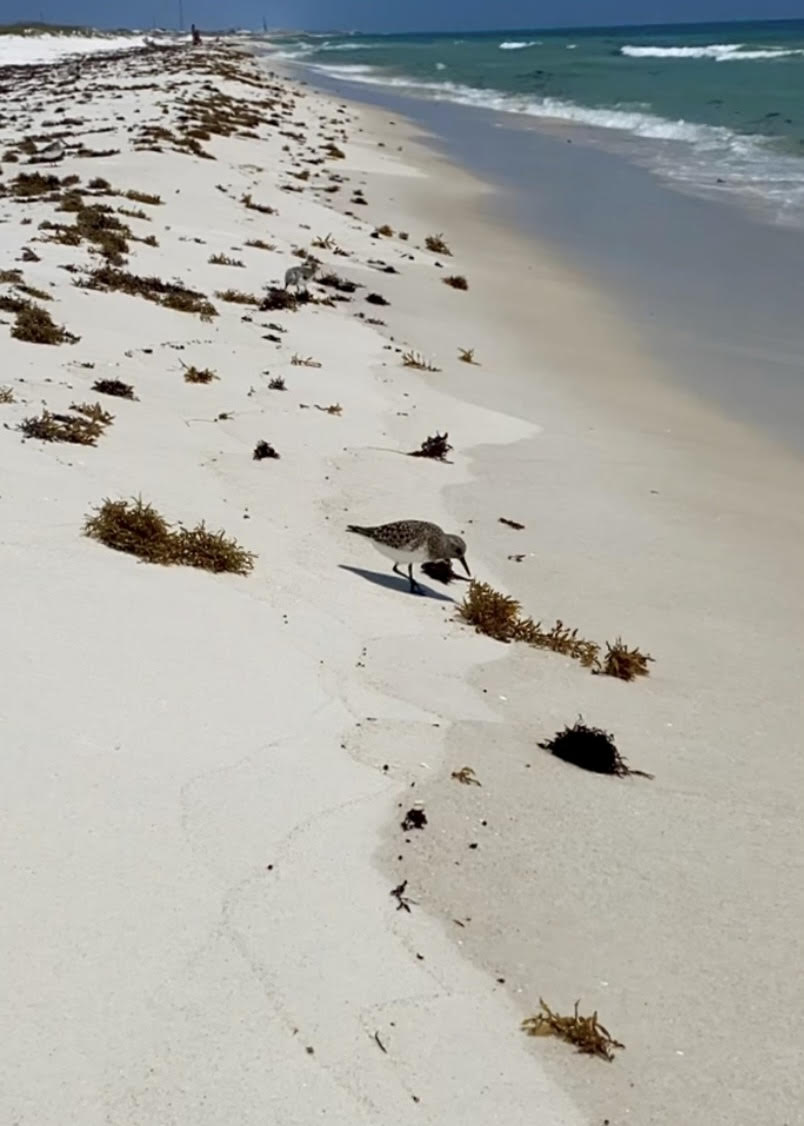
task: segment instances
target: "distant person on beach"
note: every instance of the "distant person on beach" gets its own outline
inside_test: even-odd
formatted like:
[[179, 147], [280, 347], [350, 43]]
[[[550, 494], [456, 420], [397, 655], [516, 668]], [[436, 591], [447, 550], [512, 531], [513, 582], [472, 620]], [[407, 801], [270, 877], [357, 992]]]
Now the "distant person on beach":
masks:
[[194, 24], [191, 25], [192, 45], [197, 46], [201, 45], [201, 36], [200, 32]]

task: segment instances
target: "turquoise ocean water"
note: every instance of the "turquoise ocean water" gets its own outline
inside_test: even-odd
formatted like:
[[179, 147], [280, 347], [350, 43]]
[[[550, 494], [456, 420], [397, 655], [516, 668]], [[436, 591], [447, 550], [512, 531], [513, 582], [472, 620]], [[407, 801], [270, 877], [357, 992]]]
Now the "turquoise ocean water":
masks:
[[418, 97], [443, 100], [582, 127], [604, 143], [629, 143], [633, 153], [662, 175], [694, 189], [735, 191], [763, 204], [777, 221], [804, 224], [804, 20], [792, 22], [766, 22], [630, 28], [391, 36], [290, 34], [271, 37], [270, 54], [360, 87], [380, 86]]

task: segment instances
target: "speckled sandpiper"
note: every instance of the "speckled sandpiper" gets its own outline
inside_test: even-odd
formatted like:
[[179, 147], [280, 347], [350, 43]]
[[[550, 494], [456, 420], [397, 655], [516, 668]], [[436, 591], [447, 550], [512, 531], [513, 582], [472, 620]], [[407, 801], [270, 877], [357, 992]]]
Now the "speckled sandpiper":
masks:
[[346, 530], [367, 537], [379, 552], [394, 561], [393, 571], [405, 577], [398, 567], [399, 563], [407, 565], [411, 593], [423, 593], [422, 588], [413, 578], [413, 563], [448, 561], [454, 558], [460, 560], [468, 575], [472, 576], [466, 561], [466, 544], [460, 536], [446, 533], [436, 524], [419, 520], [403, 520], [378, 526], [368, 527], [349, 525]]

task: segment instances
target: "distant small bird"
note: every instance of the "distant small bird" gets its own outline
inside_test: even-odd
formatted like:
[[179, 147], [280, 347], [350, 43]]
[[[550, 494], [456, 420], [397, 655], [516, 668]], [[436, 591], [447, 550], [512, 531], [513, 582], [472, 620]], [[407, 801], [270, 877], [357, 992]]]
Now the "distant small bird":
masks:
[[305, 291], [307, 288], [307, 282], [313, 278], [318, 268], [318, 262], [314, 260], [310, 259], [299, 266], [292, 267], [287, 270], [285, 275], [284, 288], [286, 289], [291, 285], [295, 286], [298, 290], [303, 284]]
[[55, 161], [61, 160], [66, 152], [66, 146], [58, 139], [40, 150], [38, 154], [40, 160]]
[[413, 563], [447, 561], [455, 558], [459, 559], [467, 573], [471, 575], [466, 559], [466, 544], [460, 536], [446, 533], [436, 524], [418, 520], [404, 520], [373, 527], [349, 525], [346, 530], [367, 537], [381, 553], [394, 561], [393, 571], [405, 578], [404, 573], [398, 570], [398, 563], [407, 564], [411, 593], [423, 593], [423, 588], [413, 579]]

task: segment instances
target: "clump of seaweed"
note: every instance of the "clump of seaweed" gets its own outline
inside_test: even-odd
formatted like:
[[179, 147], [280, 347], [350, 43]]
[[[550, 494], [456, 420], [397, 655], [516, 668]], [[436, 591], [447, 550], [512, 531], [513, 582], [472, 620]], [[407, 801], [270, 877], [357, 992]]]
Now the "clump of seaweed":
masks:
[[264, 440], [260, 440], [256, 445], [253, 454], [253, 460], [274, 459], [279, 459], [280, 455], [271, 444]]
[[116, 379], [102, 379], [93, 383], [91, 389], [94, 391], [116, 397], [124, 398], [129, 400], [136, 401], [136, 397], [133, 386]]
[[103, 192], [107, 192], [111, 190], [111, 185], [105, 178], [99, 177], [95, 177], [89, 181], [88, 187], [92, 190]]
[[344, 159], [346, 154], [331, 141], [324, 146], [324, 151], [331, 159]]
[[184, 381], [193, 384], [208, 384], [218, 379], [218, 375], [210, 369], [200, 369], [193, 365], [188, 367], [183, 365], [185, 367], [184, 374]]
[[46, 301], [53, 301], [52, 295], [46, 291], [23, 282], [16, 286], [17, 290], [29, 297]]
[[244, 268], [244, 263], [240, 260], [228, 256], [222, 253], [218, 253], [210, 256], [208, 263], [213, 264], [234, 267], [239, 267]]
[[273, 251], [276, 249], [275, 244], [271, 244], [259, 239], [254, 239], [245, 241], [245, 245], [252, 248], [256, 248], [268, 251]]
[[168, 283], [157, 277], [142, 277], [107, 265], [92, 271], [87, 281], [76, 283], [85, 288], [106, 291], [117, 291], [140, 297], [165, 307], [179, 311], [199, 314], [203, 321], [217, 315], [217, 310], [202, 293], [190, 289], [176, 282]]
[[140, 497], [130, 501], [105, 499], [84, 524], [84, 534], [115, 550], [134, 555], [147, 562], [165, 565], [184, 565], [219, 573], [246, 575], [253, 569], [255, 556], [221, 532], [211, 533], [202, 522], [192, 529], [180, 527], [174, 530], [160, 514]]
[[612, 1038], [607, 1029], [599, 1023], [597, 1011], [587, 1017], [579, 1015], [579, 1002], [575, 1003], [573, 1015], [568, 1017], [557, 1014], [540, 998], [540, 1012], [536, 1015], [525, 1019], [522, 1023], [522, 1029], [528, 1036], [555, 1036], [575, 1046], [579, 1053], [597, 1056], [608, 1061], [613, 1061], [615, 1049], [623, 1049], [624, 1045]]
[[216, 297], [225, 302], [230, 303], [261, 306], [261, 299], [255, 295], [230, 288], [223, 291], [216, 291]]
[[12, 195], [19, 198], [30, 198], [58, 191], [62, 185], [59, 177], [52, 174], [30, 173], [22, 172], [9, 184], [9, 190]]
[[268, 385], [269, 389], [273, 390], [282, 391], [286, 391], [286, 384], [284, 378], [280, 376], [276, 376], [271, 378]]
[[431, 372], [438, 372], [442, 370], [433, 363], [425, 359], [423, 355], [417, 351], [411, 349], [403, 353], [402, 358], [402, 362], [404, 366], [412, 369]]
[[294, 366], [301, 366], [309, 368], [321, 368], [322, 364], [311, 356], [304, 356], [298, 353], [294, 353], [291, 358], [291, 364]]
[[446, 560], [438, 560], [434, 561], [426, 561], [421, 564], [421, 570], [430, 578], [445, 585], [449, 585], [452, 581], [470, 581], [466, 576], [459, 574], [454, 570], [450, 561]]
[[316, 236], [312, 241], [312, 247], [327, 250], [335, 250], [337, 245], [330, 232], [325, 236]]
[[388, 224], [384, 224], [376, 228], [375, 233], [378, 235], [385, 237], [392, 237], [394, 233], [393, 229]]
[[138, 203], [150, 205], [161, 205], [163, 201], [158, 194], [152, 194], [131, 189], [125, 192], [125, 198]]
[[459, 353], [458, 357], [460, 361], [468, 364], [477, 366], [477, 362], [474, 357], [475, 353], [475, 349], [471, 348], [463, 348], [459, 347], [458, 352]]
[[338, 402], [325, 406], [318, 403], [314, 404], [316, 410], [326, 413], [332, 416], [340, 416], [343, 411], [342, 405]]
[[407, 832], [413, 830], [422, 830], [428, 825], [428, 819], [424, 810], [413, 806], [406, 814], [401, 824], [401, 828]]
[[452, 253], [441, 234], [428, 235], [425, 240], [425, 247], [432, 252], [451, 257]]
[[520, 605], [516, 600], [493, 589], [489, 584], [473, 581], [459, 611], [464, 620], [475, 626], [476, 630], [504, 643], [519, 641], [537, 648], [552, 650], [577, 660], [585, 667], [595, 670], [599, 668], [599, 644], [579, 637], [576, 629], [571, 630], [559, 620], [550, 630], [544, 630], [541, 623], [520, 616]]
[[276, 214], [276, 209], [268, 205], [264, 205], [254, 202], [250, 193], [246, 193], [241, 198], [241, 203], [248, 209], [264, 214], [272, 215]]
[[13, 391], [10, 387], [0, 386], [0, 404], [10, 404], [15, 402], [15, 397]]
[[636, 775], [648, 778], [654, 777], [644, 772], [631, 769], [619, 753], [612, 735], [601, 729], [587, 726], [580, 716], [573, 727], [566, 726], [551, 739], [539, 743], [540, 747], [548, 751], [558, 758], [588, 771], [595, 773], [624, 777]]
[[105, 410], [99, 402], [92, 404], [85, 402], [71, 404], [70, 409], [105, 427], [111, 425], [114, 420], [114, 416], [109, 412]]
[[515, 530], [524, 530], [526, 526], [520, 522], [504, 517], [499, 517], [498, 522]]
[[340, 277], [335, 272], [330, 272], [316, 279], [317, 283], [323, 286], [334, 289], [339, 292], [350, 294], [355, 292], [358, 287], [356, 283]]
[[26, 438], [32, 438], [47, 442], [58, 442], [90, 446], [94, 446], [104, 430], [104, 423], [84, 417], [53, 413], [44, 408], [42, 414], [25, 419], [19, 425], [19, 429]]
[[391, 303], [381, 295], [376, 293], [372, 293], [366, 296], [366, 301], [371, 304], [381, 306], [387, 306]]
[[614, 644], [606, 643], [607, 652], [602, 664], [601, 675], [613, 676], [626, 681], [630, 681], [641, 676], [649, 676], [648, 664], [654, 660], [649, 654], [644, 654], [637, 648], [629, 649], [621, 639], [617, 638]]
[[109, 208], [103, 205], [96, 204], [88, 207], [82, 207], [77, 211], [74, 228], [81, 237], [98, 246], [101, 253], [112, 265], [122, 265], [123, 256], [129, 249], [127, 239], [132, 237], [132, 231], [114, 215]]
[[451, 772], [451, 778], [465, 785], [474, 785], [479, 787], [483, 785], [476, 778], [474, 769], [468, 766], [464, 766], [458, 770]]
[[434, 436], [430, 436], [425, 439], [418, 450], [410, 451], [408, 456], [433, 459], [443, 461], [447, 461], [447, 454], [452, 451], [453, 447], [448, 443], [448, 434], [446, 431], [442, 436], [438, 431]]
[[470, 288], [465, 277], [458, 275], [450, 275], [443, 279], [443, 283], [457, 290], [466, 291]]
[[39, 344], [58, 345], [65, 343], [76, 343], [80, 338], [69, 332], [63, 327], [55, 324], [47, 310], [29, 301], [16, 301], [12, 298], [10, 303], [17, 306], [10, 308], [5, 301], [0, 301], [0, 307], [14, 312], [16, 316], [15, 324], [11, 331], [12, 336], [22, 341]]
[[259, 306], [261, 312], [278, 310], [295, 311], [301, 304], [305, 304], [311, 300], [309, 294], [304, 291], [296, 293], [277, 287], [270, 287]]

